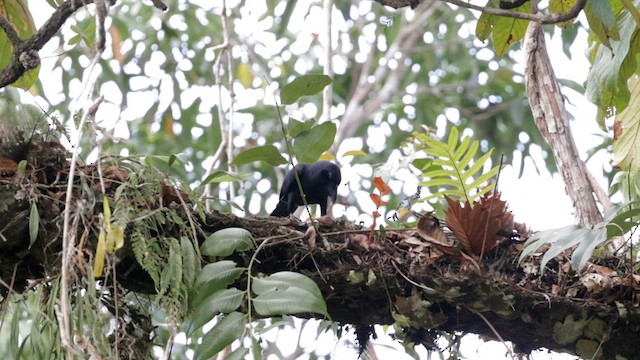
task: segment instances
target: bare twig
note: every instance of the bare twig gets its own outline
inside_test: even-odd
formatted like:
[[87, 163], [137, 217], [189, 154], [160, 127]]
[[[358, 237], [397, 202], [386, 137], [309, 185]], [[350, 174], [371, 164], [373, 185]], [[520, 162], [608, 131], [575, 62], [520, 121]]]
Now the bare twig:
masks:
[[[332, 60], [333, 56], [332, 39], [332, 20], [333, 0], [324, 0], [323, 6], [325, 11], [326, 29], [326, 44], [324, 53], [325, 57], [324, 74], [330, 77], [333, 77], [333, 73]], [[331, 120], [331, 109], [333, 94], [333, 84], [329, 84], [323, 91], [323, 107], [322, 114], [320, 118], [320, 122]]]

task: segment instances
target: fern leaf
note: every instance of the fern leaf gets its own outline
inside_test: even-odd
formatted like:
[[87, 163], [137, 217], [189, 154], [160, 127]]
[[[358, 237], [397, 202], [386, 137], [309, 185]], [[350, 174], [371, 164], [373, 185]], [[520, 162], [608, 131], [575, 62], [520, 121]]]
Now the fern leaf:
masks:
[[492, 149], [475, 160], [479, 147], [479, 141], [473, 140], [468, 135], [460, 140], [460, 133], [456, 128], [452, 128], [445, 143], [437, 139], [427, 136], [416, 136], [417, 147], [425, 152], [433, 160], [428, 167], [422, 169], [424, 179], [422, 186], [430, 188], [431, 194], [424, 199], [427, 200], [446, 196], [471, 203], [478, 197], [493, 189], [494, 185], [484, 186], [488, 181], [498, 173], [499, 167], [494, 167], [485, 173], [481, 173], [492, 154]]

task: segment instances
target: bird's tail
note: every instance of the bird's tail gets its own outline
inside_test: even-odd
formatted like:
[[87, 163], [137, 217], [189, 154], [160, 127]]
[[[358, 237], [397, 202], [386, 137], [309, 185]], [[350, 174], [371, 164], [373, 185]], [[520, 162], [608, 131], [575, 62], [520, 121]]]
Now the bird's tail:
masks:
[[288, 211], [288, 206], [286, 202], [284, 201], [279, 201], [279, 202], [276, 207], [272, 212], [270, 215], [273, 216], [285, 217], [289, 215], [290, 215]]

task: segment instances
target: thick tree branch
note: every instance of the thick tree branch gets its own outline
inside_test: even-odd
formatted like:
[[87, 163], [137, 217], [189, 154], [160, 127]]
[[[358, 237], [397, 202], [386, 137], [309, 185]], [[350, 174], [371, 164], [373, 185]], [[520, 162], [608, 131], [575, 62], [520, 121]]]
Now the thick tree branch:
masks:
[[[463, 0], [440, 0], [450, 4], [492, 15], [508, 17], [519, 19], [528, 20], [542, 24], [556, 24], [571, 20], [578, 16], [586, 4], [586, 0], [577, 0], [572, 8], [565, 12], [553, 14], [545, 15], [537, 13], [529, 13], [517, 12], [504, 9], [487, 7], [483, 6], [475, 5]], [[380, 4], [398, 9], [402, 7], [408, 7], [415, 8], [424, 0], [375, 0]]]
[[581, 160], [572, 135], [561, 92], [547, 52], [544, 37], [540, 23], [530, 22], [525, 35], [524, 45], [526, 55], [525, 84], [529, 101], [535, 122], [544, 139], [552, 147], [554, 157], [564, 181], [566, 191], [572, 200], [580, 224], [587, 227], [591, 227], [602, 221], [602, 216], [597, 206], [592, 184], [589, 180], [588, 171], [583, 160]]
[[[33, 57], [59, 30], [65, 22], [79, 7], [93, 2], [93, 0], [76, 1], [72, 0], [68, 0], [60, 5], [54, 12], [49, 19], [36, 33], [26, 40], [15, 42], [11, 39], [13, 46], [13, 54], [10, 62], [5, 68], [0, 71], [0, 88], [7, 86], [15, 82], [27, 71], [35, 67], [39, 64], [39, 58], [37, 62], [32, 60], [28, 64], [24, 60], [25, 56]], [[5, 32], [7, 27], [1, 25]]]

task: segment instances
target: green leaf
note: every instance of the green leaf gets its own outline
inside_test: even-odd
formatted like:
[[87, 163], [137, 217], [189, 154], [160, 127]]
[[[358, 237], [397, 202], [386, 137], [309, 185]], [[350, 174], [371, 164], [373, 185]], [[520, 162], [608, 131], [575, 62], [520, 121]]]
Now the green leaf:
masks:
[[287, 132], [290, 137], [294, 138], [308, 131], [312, 128], [315, 123], [315, 119], [311, 119], [303, 122], [293, 119], [290, 119], [287, 125]]
[[336, 133], [336, 125], [333, 123], [328, 121], [313, 127], [308, 131], [295, 138], [293, 144], [293, 150], [299, 162], [306, 163], [311, 163], [317, 161], [320, 156], [333, 145]]
[[232, 163], [235, 165], [241, 165], [249, 163], [256, 161], [261, 161], [266, 163], [272, 166], [276, 166], [281, 165], [287, 163], [287, 160], [283, 157], [281, 153], [275, 146], [271, 145], [265, 145], [263, 146], [253, 147], [242, 152], [236, 156]]
[[[4, 0], [0, 6], [0, 14], [11, 24], [18, 34], [21, 39], [25, 40], [34, 34], [36, 30], [34, 22], [28, 7], [26, 0]], [[4, 31], [0, 30], [0, 69], [4, 69], [9, 64], [13, 54], [13, 49], [12, 45]], [[40, 66], [28, 71], [15, 82], [11, 85], [26, 90], [27, 90], [37, 81], [39, 72]]]
[[222, 170], [218, 170], [207, 176], [200, 185], [201, 187], [207, 184], [214, 183], [228, 182], [237, 181], [243, 181], [249, 178], [251, 174], [245, 174], [233, 173]]
[[630, 97], [627, 81], [636, 70], [637, 66], [636, 54], [640, 52], [640, 33], [633, 18], [629, 12], [624, 12], [618, 17], [617, 26], [620, 32], [619, 41], [610, 42], [610, 49], [606, 43], [599, 45], [593, 46], [592, 65], [588, 75], [585, 96], [592, 102], [598, 106], [600, 115], [620, 113], [627, 107]]
[[478, 197], [492, 188], [484, 185], [491, 179], [496, 176], [499, 170], [499, 166], [495, 166], [485, 173], [481, 173], [486, 163], [490, 160], [492, 149], [473, 161], [479, 149], [479, 141], [473, 141], [467, 136], [459, 141], [459, 131], [454, 127], [450, 131], [446, 144], [429, 136], [416, 137], [416, 146], [431, 158], [415, 160], [414, 163], [422, 169], [424, 179], [420, 185], [431, 188], [431, 194], [422, 199], [427, 200], [441, 197], [445, 195], [460, 201], [467, 201], [471, 203]]
[[194, 309], [194, 313], [192, 317], [193, 321], [190, 325], [190, 329], [195, 330], [203, 326], [220, 313], [230, 313], [236, 310], [241, 306], [247, 292], [234, 288], [219, 290], [208, 297]]
[[238, 312], [234, 312], [225, 316], [206, 334], [202, 338], [202, 343], [197, 346], [195, 351], [194, 360], [200, 360], [210, 359], [227, 346], [240, 338], [244, 331], [247, 319], [247, 315]]
[[252, 234], [245, 229], [239, 228], [227, 228], [215, 232], [208, 237], [207, 238], [200, 247], [200, 251], [203, 255], [212, 256], [228, 256], [237, 251], [241, 252], [253, 248]]
[[228, 260], [224, 260], [213, 263], [207, 264], [202, 270], [196, 280], [191, 294], [189, 298], [189, 304], [191, 309], [199, 305], [202, 301], [216, 292], [224, 289], [238, 279], [247, 269], [243, 267], [238, 267], [235, 262]]
[[[517, 19], [509, 17], [499, 16], [493, 17], [493, 27], [492, 38], [497, 56], [501, 57], [505, 55], [512, 44], [516, 43], [523, 38], [528, 24], [528, 20]], [[526, 2], [521, 6], [511, 11], [518, 12], [531, 13], [531, 2]]]
[[244, 360], [246, 355], [249, 353], [249, 348], [241, 347], [239, 347], [224, 357], [224, 360]]
[[631, 95], [629, 106], [623, 111], [616, 116], [617, 129], [621, 129], [617, 134], [616, 138], [613, 142], [613, 149], [614, 157], [613, 166], [625, 171], [634, 172], [640, 170], [640, 141], [637, 140], [640, 136], [640, 118], [638, 115], [640, 112], [640, 77], [634, 75], [629, 80], [628, 84]]
[[191, 289], [195, 283], [197, 274], [200, 272], [200, 261], [195, 251], [192, 241], [186, 236], [181, 236], [181, 250], [183, 258], [182, 262], [183, 264], [183, 276], [184, 282], [189, 290]]
[[30, 241], [29, 248], [34, 244], [37, 238], [39, 230], [39, 221], [40, 219], [37, 207], [35, 201], [31, 206], [30, 214], [29, 219], [29, 229]]
[[252, 300], [257, 313], [264, 316], [268, 316], [312, 312], [324, 315], [329, 317], [324, 299], [316, 283], [304, 275], [297, 273], [284, 271], [273, 274], [265, 278], [259, 279], [255, 279], [252, 284], [252, 288], [257, 297]]
[[[549, 5], [549, 12], [553, 14], [560, 13], [565, 13], [574, 6], [576, 0], [550, 0]], [[571, 23], [575, 20], [573, 19], [566, 22], [556, 24], [557, 27], [565, 28], [567, 24]]]
[[487, 40], [491, 34], [493, 28], [493, 24], [494, 16], [486, 13], [482, 13], [478, 19], [475, 32], [478, 39], [483, 42]]
[[328, 75], [304, 75], [298, 77], [288, 84], [282, 87], [280, 96], [283, 104], [290, 105], [296, 101], [301, 97], [316, 94], [323, 90], [327, 85], [331, 84], [333, 80]]
[[609, 39], [619, 40], [620, 35], [615, 23], [615, 16], [612, 10], [611, 5], [609, 0], [592, 0], [585, 3], [584, 12], [588, 21], [590, 30], [592, 32], [597, 36], [601, 43], [609, 47], [610, 47]]

